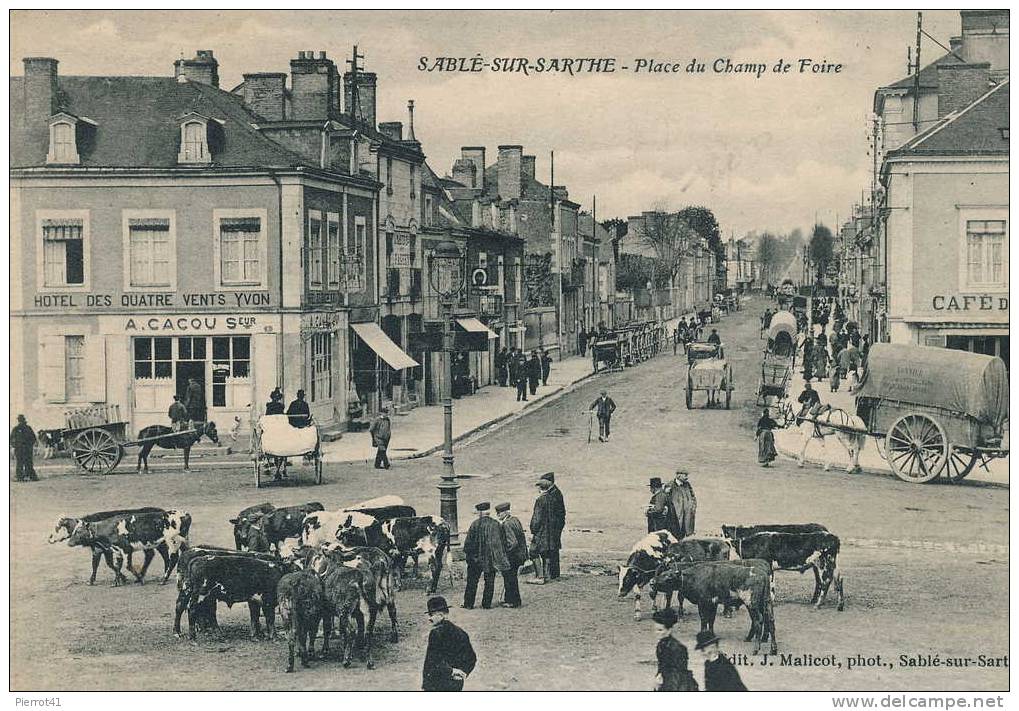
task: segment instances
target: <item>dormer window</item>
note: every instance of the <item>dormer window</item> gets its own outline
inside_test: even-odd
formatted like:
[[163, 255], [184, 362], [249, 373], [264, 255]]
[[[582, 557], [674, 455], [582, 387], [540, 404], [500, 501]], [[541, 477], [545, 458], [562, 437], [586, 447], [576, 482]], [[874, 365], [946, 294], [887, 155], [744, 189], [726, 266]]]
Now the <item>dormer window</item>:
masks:
[[207, 164], [212, 162], [212, 153], [209, 145], [210, 127], [225, 122], [193, 112], [179, 119], [180, 125], [180, 148], [178, 156], [178, 163], [199, 164]]
[[95, 126], [93, 121], [66, 113], [59, 113], [50, 118], [50, 139], [47, 157], [47, 163], [54, 164], [80, 164], [80, 159], [78, 148], [78, 133], [79, 123]]

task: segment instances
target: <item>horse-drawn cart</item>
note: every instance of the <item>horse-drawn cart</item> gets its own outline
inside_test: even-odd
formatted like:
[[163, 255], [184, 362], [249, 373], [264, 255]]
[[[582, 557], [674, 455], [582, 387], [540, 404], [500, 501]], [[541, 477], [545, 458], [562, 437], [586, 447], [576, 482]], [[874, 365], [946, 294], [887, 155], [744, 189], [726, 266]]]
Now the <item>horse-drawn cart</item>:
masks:
[[323, 467], [320, 438], [317, 426], [312, 421], [306, 427], [293, 427], [288, 415], [263, 415], [259, 420], [254, 433], [253, 442], [253, 465], [256, 489], [262, 487], [262, 473], [272, 473], [274, 481], [279, 482], [286, 478], [286, 469], [290, 457], [300, 457], [314, 464], [315, 483], [321, 484]]
[[725, 391], [725, 408], [729, 409], [731, 405], [731, 395], [734, 388], [731, 365], [724, 359], [722, 347], [716, 343], [689, 343], [686, 349], [688, 364], [685, 393], [685, 402], [687, 409], [691, 409], [693, 404], [693, 391], [708, 391], [708, 406], [718, 404], [716, 398], [718, 391]]
[[203, 436], [207, 436], [214, 442], [219, 442], [214, 422], [198, 423], [192, 428], [177, 431], [159, 424], [144, 428], [136, 439], [126, 441], [124, 434], [126, 423], [117, 422], [89, 426], [78, 431], [72, 436], [65, 434], [65, 439], [69, 438], [72, 457], [83, 473], [109, 474], [117, 467], [128, 447], [140, 447], [139, 468], [143, 465], [148, 471], [147, 454], [156, 446], [168, 449], [185, 449], [185, 470], [188, 465], [188, 457], [191, 446]]
[[658, 322], [635, 322], [600, 335], [591, 346], [593, 364], [595, 373], [601, 369], [620, 370], [627, 366], [632, 366], [656, 356], [663, 348], [668, 337], [663, 325]]
[[786, 397], [788, 386], [795, 367], [795, 358], [797, 350], [797, 338], [798, 330], [795, 316], [787, 311], [779, 311], [773, 315], [767, 334], [767, 345], [762, 363], [760, 384], [758, 390], [757, 405], [772, 405]]

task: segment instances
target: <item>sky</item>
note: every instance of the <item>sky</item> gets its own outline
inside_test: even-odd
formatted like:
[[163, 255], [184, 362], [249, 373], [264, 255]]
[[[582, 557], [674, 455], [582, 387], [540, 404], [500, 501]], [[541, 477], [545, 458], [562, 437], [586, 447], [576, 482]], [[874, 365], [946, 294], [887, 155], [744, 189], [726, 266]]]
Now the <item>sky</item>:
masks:
[[[246, 72], [285, 71], [300, 50], [324, 51], [338, 62], [349, 59], [354, 44], [365, 55], [364, 68], [378, 75], [378, 121], [407, 121], [407, 99], [415, 100], [415, 131], [431, 166], [439, 175], [448, 175], [462, 145], [485, 145], [491, 164], [501, 144], [523, 144], [525, 154], [536, 154], [538, 178], [548, 183], [550, 151], [555, 151], [555, 183], [568, 186], [570, 198], [589, 210], [596, 195], [598, 220], [635, 214], [653, 208], [704, 205], [714, 212], [725, 235], [810, 228], [816, 219], [833, 226], [836, 216], [844, 218], [871, 183], [867, 135], [874, 90], [907, 75], [907, 47], [915, 43], [916, 13], [893, 11], [566, 11], [432, 11], [290, 12], [181, 10], [177, 11], [12, 11], [10, 73], [23, 74], [22, 57], [49, 56], [58, 59], [61, 75], [173, 75], [173, 60], [211, 48], [219, 62], [220, 88], [232, 89]], [[617, 72], [597, 74], [444, 73], [418, 71], [421, 58], [480, 56], [489, 63], [498, 58], [616, 58]], [[924, 29], [947, 46], [949, 37], [961, 31], [958, 11], [924, 12]], [[705, 64], [705, 73], [634, 73], [638, 59], [686, 66], [693, 60]], [[765, 75], [712, 72], [714, 61], [728, 58], [734, 64], [766, 64]], [[798, 72], [800, 58], [843, 65], [839, 73]], [[921, 56], [924, 65], [944, 52], [925, 38]], [[780, 59], [792, 65], [787, 74], [770, 71]]]

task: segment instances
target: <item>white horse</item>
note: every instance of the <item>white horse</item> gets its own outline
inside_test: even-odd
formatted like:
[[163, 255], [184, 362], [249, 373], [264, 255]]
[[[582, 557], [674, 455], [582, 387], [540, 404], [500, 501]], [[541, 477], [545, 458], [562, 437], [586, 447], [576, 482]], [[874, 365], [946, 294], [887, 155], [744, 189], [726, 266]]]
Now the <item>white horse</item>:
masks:
[[[814, 415], [808, 415], [812, 420], [802, 420], [799, 429], [803, 442], [798, 459], [799, 468], [804, 466], [806, 450], [812, 440], [820, 440], [824, 454], [824, 472], [831, 469], [831, 461], [827, 453], [826, 442], [828, 437], [835, 435], [837, 440], [844, 446], [850, 457], [851, 467], [847, 470], [851, 473], [859, 473], [861, 469], [859, 462], [859, 456], [866, 441], [866, 426], [862, 419], [844, 410], [827, 406]], [[851, 428], [860, 430], [859, 434], [841, 428]], [[824, 425], [836, 425], [834, 427]]]

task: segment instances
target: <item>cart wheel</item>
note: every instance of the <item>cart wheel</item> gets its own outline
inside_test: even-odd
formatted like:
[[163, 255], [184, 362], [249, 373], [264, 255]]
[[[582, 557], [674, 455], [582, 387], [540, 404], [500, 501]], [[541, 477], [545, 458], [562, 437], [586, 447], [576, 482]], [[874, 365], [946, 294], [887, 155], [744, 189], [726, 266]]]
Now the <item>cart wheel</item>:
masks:
[[945, 433], [940, 424], [926, 415], [912, 413], [895, 420], [886, 437], [886, 449], [888, 461], [896, 475], [903, 480], [912, 483], [926, 483], [936, 478], [944, 467], [949, 453], [949, 447]]
[[726, 388], [725, 401], [725, 407], [727, 410], [731, 408], [732, 386]]
[[78, 465], [84, 472], [108, 474], [118, 465], [123, 456], [123, 448], [109, 431], [99, 428], [90, 428], [78, 434], [73, 441], [72, 446], [73, 457]]
[[939, 473], [944, 476], [955, 482], [961, 482], [975, 467], [979, 459], [979, 452], [962, 447], [954, 446], [950, 447], [949, 454], [942, 469]]
[[255, 483], [256, 489], [260, 488], [261, 455], [256, 455], [253, 461], [253, 465], [255, 477]]
[[322, 485], [322, 477], [323, 465], [321, 452], [318, 452], [315, 461], [315, 473], [316, 471], [317, 484]]
[[687, 409], [692, 409], [692, 384], [688, 379], [685, 395], [685, 403]]

